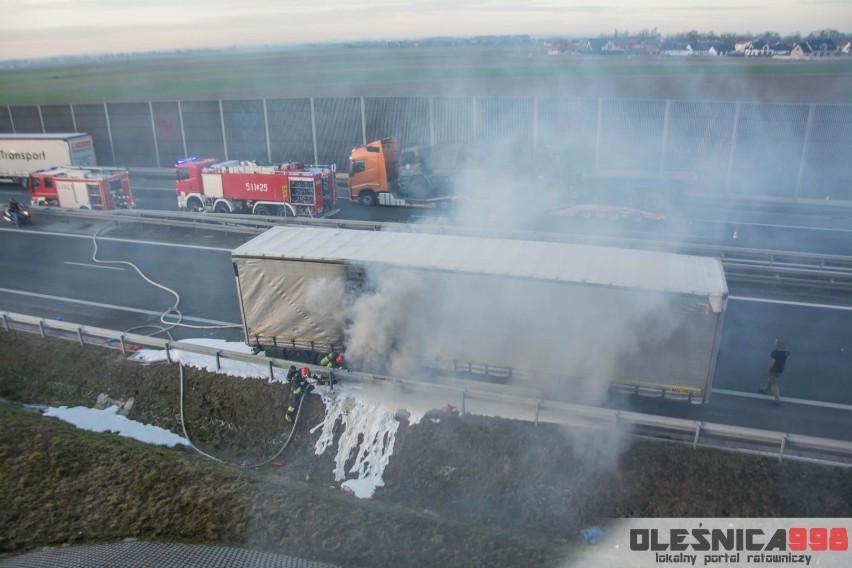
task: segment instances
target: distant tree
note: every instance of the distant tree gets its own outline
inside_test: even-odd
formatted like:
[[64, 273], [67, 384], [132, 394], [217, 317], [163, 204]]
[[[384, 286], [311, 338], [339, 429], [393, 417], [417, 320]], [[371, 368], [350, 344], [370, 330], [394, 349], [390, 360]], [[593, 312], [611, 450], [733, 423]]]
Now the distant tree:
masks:
[[643, 41], [654, 42], [660, 41], [661, 37], [656, 27], [651, 29], [645, 28], [639, 31], [636, 35], [637, 38]]
[[776, 32], [771, 32], [767, 31], [760, 35], [758, 38], [759, 41], [764, 42], [770, 45], [778, 44], [781, 40], [780, 34]]
[[845, 35], [837, 30], [833, 29], [823, 29], [815, 32], [811, 32], [805, 39], [810, 40], [830, 40], [837, 41], [845, 39]]
[[802, 37], [800, 33], [797, 32], [786, 36], [782, 37], [782, 42], [792, 46], [802, 41]]
[[703, 35], [696, 30], [692, 30], [684, 33], [680, 33], [675, 35], [675, 40], [679, 42], [686, 43], [690, 43], [702, 40]]

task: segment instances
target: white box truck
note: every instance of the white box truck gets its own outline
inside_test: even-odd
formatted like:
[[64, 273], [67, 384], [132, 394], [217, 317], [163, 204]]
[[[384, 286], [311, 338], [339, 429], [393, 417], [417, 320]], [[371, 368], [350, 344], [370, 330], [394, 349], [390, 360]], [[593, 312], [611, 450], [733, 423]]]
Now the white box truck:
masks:
[[44, 134], [0, 134], [0, 180], [20, 183], [25, 186], [31, 172], [58, 166], [96, 166], [96, 160], [93, 142], [91, 135], [82, 133], [46, 133]]
[[580, 394], [602, 395], [613, 389], [701, 403], [709, 400], [728, 292], [722, 264], [718, 259], [650, 251], [562, 243], [440, 234], [275, 226], [231, 252], [247, 344], [288, 358], [309, 352], [345, 349], [352, 368], [391, 375], [428, 368], [431, 373], [479, 375], [486, 380], [529, 385], [557, 398], [580, 399]]

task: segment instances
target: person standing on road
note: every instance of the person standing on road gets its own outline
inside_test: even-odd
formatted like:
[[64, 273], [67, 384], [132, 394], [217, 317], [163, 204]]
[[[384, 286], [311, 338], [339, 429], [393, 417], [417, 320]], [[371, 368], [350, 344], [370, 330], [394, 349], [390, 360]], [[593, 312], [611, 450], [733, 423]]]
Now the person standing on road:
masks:
[[771, 392], [773, 396], [773, 405], [780, 405], [779, 379], [785, 368], [786, 362], [790, 354], [786, 349], [785, 342], [776, 338], [774, 350], [771, 353], [766, 374], [767, 376], [767, 384], [759, 390], [765, 394]]
[[20, 206], [16, 200], [11, 199], [7, 210], [12, 221], [18, 229], [20, 226], [20, 219], [21, 211]]

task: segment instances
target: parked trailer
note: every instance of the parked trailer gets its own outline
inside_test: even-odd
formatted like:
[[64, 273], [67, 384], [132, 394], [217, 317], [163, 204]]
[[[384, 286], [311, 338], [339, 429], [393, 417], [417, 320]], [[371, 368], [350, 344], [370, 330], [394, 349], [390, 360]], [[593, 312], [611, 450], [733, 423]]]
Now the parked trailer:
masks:
[[388, 137], [352, 149], [349, 161], [349, 201], [367, 206], [392, 206], [448, 210], [459, 206], [490, 205], [479, 196], [473, 201], [470, 194], [458, 195], [458, 184], [468, 185], [475, 180], [481, 185], [487, 185], [486, 171], [494, 175], [507, 176], [510, 169], [494, 158], [493, 146], [485, 143], [448, 143], [432, 146], [415, 146], [399, 149], [395, 138]]
[[408, 360], [441, 372], [482, 374], [503, 382], [531, 381], [544, 390], [590, 392], [602, 387], [700, 402], [709, 400], [728, 291], [721, 262], [712, 258], [574, 244], [417, 233], [380, 232], [280, 226], [267, 231], [232, 252], [246, 343], [259, 349], [315, 352], [346, 349], [348, 359], [369, 372], [387, 372], [387, 364]]
[[49, 134], [0, 134], [0, 179], [7, 180], [25, 185], [31, 172], [57, 166], [95, 166], [96, 162], [93, 141], [91, 135], [82, 133], [53, 133]]

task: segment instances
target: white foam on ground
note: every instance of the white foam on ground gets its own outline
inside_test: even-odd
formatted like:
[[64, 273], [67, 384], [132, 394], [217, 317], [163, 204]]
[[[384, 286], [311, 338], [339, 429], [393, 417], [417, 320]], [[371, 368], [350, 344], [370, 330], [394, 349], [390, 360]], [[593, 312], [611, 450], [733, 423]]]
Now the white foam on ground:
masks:
[[95, 432], [112, 432], [124, 437], [132, 438], [145, 443], [172, 447], [176, 445], [189, 445], [188, 440], [160, 427], [141, 423], [118, 414], [119, 408], [116, 404], [103, 410], [81, 407], [67, 407], [49, 408], [44, 412], [45, 416], [55, 417], [72, 424], [78, 428]]
[[[335, 480], [340, 481], [343, 490], [360, 498], [373, 498], [376, 488], [384, 486], [382, 476], [393, 452], [395, 435], [400, 424], [394, 418], [394, 412], [379, 402], [369, 400], [361, 394], [362, 389], [344, 384], [335, 385], [333, 389], [318, 385], [315, 392], [321, 396], [326, 408], [325, 416], [322, 422], [311, 429], [311, 433], [321, 431], [315, 447], [316, 454], [321, 455], [334, 444], [334, 430], [339, 421], [344, 429], [337, 444], [334, 470]], [[269, 369], [267, 365], [244, 363], [220, 358], [221, 369], [217, 370], [215, 357], [171, 349], [171, 361], [212, 372], [243, 378], [254, 378], [269, 380]], [[181, 341], [227, 350], [251, 353], [251, 349], [245, 344], [208, 339], [190, 339]], [[133, 355], [131, 359], [147, 362], [167, 361], [165, 350], [142, 349]], [[277, 368], [273, 370], [276, 382], [286, 382], [286, 371]], [[346, 462], [354, 459], [352, 466], [346, 472]]]
[[[220, 368], [217, 370], [216, 357], [187, 352], [172, 348], [169, 353], [172, 362], [180, 362], [181, 364], [215, 373], [219, 373], [242, 378], [256, 378], [269, 380], [269, 369], [267, 365], [246, 363], [220, 357]], [[185, 342], [225, 350], [249, 354], [252, 352], [250, 347], [243, 343], [229, 342], [221, 340], [200, 338], [181, 340]], [[165, 350], [147, 349], [141, 349], [129, 359], [144, 362], [160, 362], [169, 360]], [[284, 382], [286, 378], [286, 371], [274, 367], [273, 374], [275, 382]]]
[[[334, 443], [334, 428], [339, 422], [343, 428], [337, 443], [334, 472], [336, 481], [343, 481], [340, 487], [360, 498], [373, 498], [376, 488], [384, 486], [383, 473], [393, 452], [395, 437], [399, 424], [390, 410], [378, 404], [364, 401], [352, 392], [339, 390], [331, 393], [321, 393], [326, 406], [325, 420], [310, 431], [322, 430], [315, 446], [315, 454], [320, 455]], [[347, 472], [346, 464], [351, 458], [352, 463]], [[354, 474], [354, 479], [347, 479], [347, 473]]]

